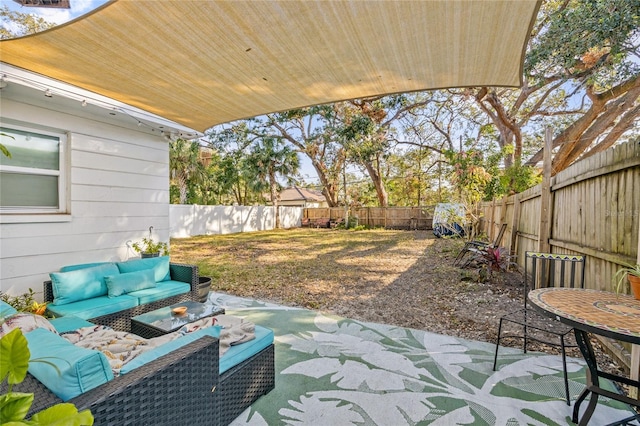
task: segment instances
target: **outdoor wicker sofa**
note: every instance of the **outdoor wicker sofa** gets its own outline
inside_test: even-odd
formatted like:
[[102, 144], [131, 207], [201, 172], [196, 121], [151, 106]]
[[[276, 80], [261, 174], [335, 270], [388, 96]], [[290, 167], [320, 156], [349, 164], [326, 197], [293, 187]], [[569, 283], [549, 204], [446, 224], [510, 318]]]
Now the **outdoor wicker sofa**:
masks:
[[[269, 346], [246, 360], [219, 375], [219, 343], [215, 337], [204, 336], [151, 362], [67, 401], [74, 404], [79, 410], [90, 409], [97, 425], [178, 425], [182, 424], [226, 426], [256, 400], [274, 388], [274, 344]], [[35, 393], [34, 401], [28, 416], [62, 401], [37, 380], [29, 374], [24, 382], [14, 386], [13, 391]]]
[[[192, 300], [197, 301], [199, 298], [199, 278], [198, 267], [194, 265], [169, 263], [169, 271], [171, 280], [190, 284], [190, 291], [133, 307], [115, 312], [106, 315], [88, 318], [83, 318], [90, 322], [108, 326], [115, 330], [124, 331], [130, 331], [130, 319], [134, 316], [141, 314], [170, 305], [185, 301]], [[54, 293], [51, 279], [44, 282], [44, 301], [48, 303], [54, 301]]]

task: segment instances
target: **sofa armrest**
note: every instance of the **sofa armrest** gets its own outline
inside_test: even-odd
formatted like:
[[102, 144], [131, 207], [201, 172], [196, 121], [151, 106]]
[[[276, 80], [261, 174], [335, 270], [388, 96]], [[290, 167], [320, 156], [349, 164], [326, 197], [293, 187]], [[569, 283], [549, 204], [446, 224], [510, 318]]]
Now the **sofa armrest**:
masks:
[[[132, 371], [67, 401], [74, 404], [79, 410], [90, 409], [97, 424], [182, 424], [185, 419], [193, 420], [193, 424], [204, 424], [219, 417], [216, 395], [213, 391], [219, 383], [219, 344], [216, 338], [205, 336]], [[34, 403], [28, 416], [62, 401], [32, 376], [28, 375], [24, 382], [14, 386], [13, 391], [35, 393]]]
[[199, 275], [198, 266], [195, 265], [185, 264], [170, 263], [169, 270], [170, 268], [170, 275], [172, 280], [184, 282], [190, 284], [191, 290], [193, 296], [192, 300], [198, 300], [199, 296]]
[[44, 302], [53, 302], [54, 299], [52, 287], [52, 280], [48, 280], [43, 282], [43, 294]]

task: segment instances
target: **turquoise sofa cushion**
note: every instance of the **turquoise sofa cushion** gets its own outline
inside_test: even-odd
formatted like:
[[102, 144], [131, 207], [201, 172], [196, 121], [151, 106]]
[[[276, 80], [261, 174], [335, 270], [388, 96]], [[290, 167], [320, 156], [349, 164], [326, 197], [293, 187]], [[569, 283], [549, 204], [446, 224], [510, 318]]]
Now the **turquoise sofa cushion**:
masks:
[[178, 281], [163, 281], [155, 284], [155, 287], [128, 293], [129, 296], [138, 298], [139, 304], [142, 305], [158, 301], [170, 297], [186, 293], [191, 290], [190, 285], [186, 283]]
[[88, 319], [110, 314], [138, 306], [138, 299], [127, 295], [122, 295], [116, 298], [111, 298], [107, 296], [96, 297], [88, 300], [83, 300], [63, 305], [48, 305], [47, 310], [55, 316], [64, 316], [73, 315], [82, 319]]
[[107, 287], [104, 278], [105, 276], [119, 274], [119, 271], [116, 265], [112, 263], [106, 263], [106, 264], [78, 269], [66, 272], [60, 272], [50, 273], [54, 298], [53, 305], [60, 305], [93, 298], [107, 294]]
[[5, 302], [0, 300], [0, 318], [2, 318], [7, 317], [16, 313], [17, 311], [14, 307], [10, 305]]
[[170, 275], [169, 266], [170, 260], [169, 256], [162, 256], [153, 258], [135, 259], [124, 262], [117, 262], [117, 266], [121, 273], [135, 272], [147, 269], [153, 269], [155, 277], [155, 281], [158, 282], [170, 280]]
[[162, 356], [167, 354], [175, 350], [204, 336], [219, 337], [221, 326], [213, 326], [211, 327], [203, 328], [161, 345], [154, 349], [143, 353], [124, 365], [120, 371], [120, 374], [125, 374], [139, 367], [155, 360]]
[[93, 263], [87, 263], [83, 264], [69, 265], [65, 266], [60, 269], [60, 272], [68, 272], [83, 269], [106, 265], [110, 264], [114, 264], [115, 266], [115, 263], [111, 262], [95, 262]]
[[105, 277], [105, 281], [108, 289], [108, 297], [114, 298], [127, 293], [154, 287], [156, 286], [153, 269], [147, 269], [133, 272], [121, 273]]
[[[219, 359], [219, 373], [221, 374], [238, 364], [250, 358], [271, 345], [274, 341], [274, 335], [273, 331], [267, 328], [255, 325], [255, 339], [238, 345], [231, 346], [223, 356]], [[219, 337], [221, 328], [220, 326], [212, 326], [195, 331], [177, 339], [164, 344], [152, 350], [146, 352], [135, 358], [124, 366], [121, 370], [121, 374], [125, 374], [164, 355], [193, 341], [205, 335], [217, 338]]]
[[55, 328], [57, 332], [61, 334], [76, 330], [80, 328], [93, 326], [94, 324], [85, 320], [80, 318], [73, 315], [65, 316], [49, 320], [50, 324]]
[[220, 359], [219, 368], [219, 373], [221, 374], [233, 367], [250, 358], [271, 345], [274, 341], [274, 334], [272, 330], [261, 326], [255, 325], [255, 339], [238, 345], [232, 345]]
[[[44, 329], [37, 329], [25, 334], [31, 355], [28, 371], [62, 400], [66, 401], [113, 379], [114, 377], [104, 353], [79, 347], [72, 344], [62, 337]], [[47, 362], [32, 362], [37, 358], [46, 359]]]

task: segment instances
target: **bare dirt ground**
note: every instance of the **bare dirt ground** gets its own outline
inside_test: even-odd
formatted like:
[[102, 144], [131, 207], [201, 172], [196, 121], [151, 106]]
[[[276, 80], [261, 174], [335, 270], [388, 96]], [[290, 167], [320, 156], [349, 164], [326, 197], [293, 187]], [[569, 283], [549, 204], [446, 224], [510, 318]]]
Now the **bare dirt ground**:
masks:
[[[352, 231], [320, 229], [297, 230], [201, 237], [172, 241], [172, 260], [199, 264], [201, 275], [211, 276], [213, 290], [250, 298], [319, 310], [355, 319], [413, 328], [470, 339], [495, 343], [500, 316], [523, 307], [522, 276], [516, 272], [496, 274], [488, 282], [479, 282], [477, 270], [454, 267], [453, 262], [464, 242], [458, 239], [438, 239], [429, 231]], [[603, 352], [598, 342], [594, 340], [594, 348], [604, 369], [621, 374], [622, 370], [613, 359]], [[559, 353], [557, 348], [533, 342], [528, 350]], [[523, 341], [513, 339], [500, 342], [508, 346], [521, 347]], [[578, 349], [571, 349], [568, 355], [579, 357]]]

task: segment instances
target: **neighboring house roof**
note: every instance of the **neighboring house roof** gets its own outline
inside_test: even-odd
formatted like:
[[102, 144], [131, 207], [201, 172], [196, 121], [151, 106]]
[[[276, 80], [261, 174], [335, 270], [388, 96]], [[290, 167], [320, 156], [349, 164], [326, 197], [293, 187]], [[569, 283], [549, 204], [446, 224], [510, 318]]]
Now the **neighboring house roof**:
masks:
[[210, 0], [206, 1], [155, 1], [113, 1], [70, 23], [27, 37], [0, 41], [3, 62], [65, 82], [153, 113], [201, 132], [215, 125], [277, 111], [377, 95], [453, 87], [500, 86], [518, 87], [522, 84], [525, 48], [542, 0], [389, 1], [319, 0], [230, 1]]
[[316, 202], [320, 202], [327, 201], [323, 194], [319, 191], [310, 189], [295, 187], [291, 187], [285, 189], [281, 191], [279, 197], [281, 201], [295, 201]]

